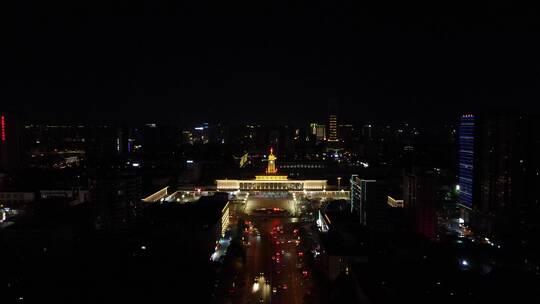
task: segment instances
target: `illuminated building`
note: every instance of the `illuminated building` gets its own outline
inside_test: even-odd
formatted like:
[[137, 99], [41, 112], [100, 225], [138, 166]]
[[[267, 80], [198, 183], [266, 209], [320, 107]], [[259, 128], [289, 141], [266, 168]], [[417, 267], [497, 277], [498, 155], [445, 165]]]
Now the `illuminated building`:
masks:
[[326, 125], [322, 124], [315, 123], [311, 123], [310, 126], [310, 133], [315, 136], [317, 142], [318, 141], [325, 141], [326, 139]]
[[480, 115], [473, 115], [469, 114], [461, 116], [459, 128], [459, 178], [457, 187], [458, 193], [458, 203], [462, 208], [461, 220], [466, 226], [470, 226], [475, 232], [489, 237], [504, 238], [512, 242], [524, 237], [534, 227], [538, 227], [537, 218], [532, 214], [538, 214], [540, 207], [539, 199], [535, 190], [540, 183], [540, 125], [538, 117], [508, 112], [497, 112]]
[[367, 180], [361, 179], [356, 175], [352, 175], [350, 182], [351, 188], [350, 193], [351, 211], [358, 214], [360, 219], [360, 223], [366, 225], [366, 206], [370, 200], [374, 198], [372, 195], [375, 193], [371, 191], [372, 187], [370, 186], [375, 184], [376, 180]]
[[421, 174], [408, 173], [404, 175], [403, 186], [403, 205], [407, 210], [412, 222], [414, 232], [423, 235], [429, 239], [433, 239], [436, 237], [437, 219], [435, 203], [436, 199], [436, 188], [435, 177], [431, 174], [425, 172]]
[[328, 128], [329, 132], [328, 137], [328, 141], [332, 141], [333, 142], [338, 141], [337, 124], [337, 114], [330, 114], [329, 117], [329, 121]]
[[393, 223], [392, 215], [389, 211], [389, 209], [397, 209], [388, 207], [388, 186], [384, 181], [369, 179], [361, 179], [356, 175], [352, 175], [350, 182], [351, 188], [350, 192], [351, 212], [358, 215], [360, 224], [361, 224], [375, 230], [389, 230]]
[[337, 101], [333, 100], [329, 102], [328, 125], [328, 141], [332, 142], [336, 142], [339, 141], [338, 134], [338, 108]]
[[458, 203], [467, 208], [471, 208], [473, 200], [474, 167], [474, 160], [475, 156], [474, 149], [474, 142], [475, 119], [474, 115], [466, 114], [461, 117], [458, 134], [459, 138], [458, 142], [459, 146], [459, 161], [458, 182], [459, 188]]
[[277, 158], [273, 154], [272, 148], [270, 154], [268, 157], [268, 164], [266, 170], [266, 175], [257, 175], [254, 180], [234, 180], [225, 179], [216, 181], [217, 185], [217, 190], [229, 191], [234, 190], [251, 191], [270, 190], [292, 190], [296, 191], [301, 190], [311, 190], [316, 191], [325, 190], [327, 185], [327, 180], [290, 180], [287, 175], [277, 175], [277, 167], [275, 162]]

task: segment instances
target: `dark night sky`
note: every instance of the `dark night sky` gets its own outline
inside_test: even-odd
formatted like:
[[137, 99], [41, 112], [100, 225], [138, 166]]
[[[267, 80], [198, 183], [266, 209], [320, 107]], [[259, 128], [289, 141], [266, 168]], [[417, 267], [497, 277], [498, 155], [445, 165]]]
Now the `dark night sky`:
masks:
[[433, 114], [448, 116], [462, 110], [486, 107], [497, 108], [509, 106], [537, 112], [540, 106], [529, 104], [539, 99], [540, 15], [536, 8], [492, 6], [487, 7], [421, 6], [408, 3], [400, 6], [367, 6], [356, 1], [306, 1], [301, 5], [288, 1], [222, 1], [216, 6], [200, 1], [125, 1], [75, 1], [50, 3], [46, 1], [13, 1], [14, 5], [1, 9], [10, 16], [1, 20], [6, 36], [0, 82], [2, 104], [26, 112], [30, 119], [43, 120], [93, 120], [174, 121], [178, 120], [267, 121], [308, 120], [325, 117], [328, 99], [340, 99], [341, 115], [348, 120]]

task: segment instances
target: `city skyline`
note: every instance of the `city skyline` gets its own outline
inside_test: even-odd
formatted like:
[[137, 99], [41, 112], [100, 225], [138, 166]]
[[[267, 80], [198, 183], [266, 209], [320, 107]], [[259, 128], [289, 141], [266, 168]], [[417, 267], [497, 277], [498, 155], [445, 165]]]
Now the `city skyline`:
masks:
[[0, 286], [0, 303], [162, 303], [257, 304], [459, 303], [540, 302], [540, 200], [536, 191], [540, 186], [540, 18], [540, 8], [507, 4], [402, 3], [393, 5], [349, 0], [293, 1], [233, 1], [225, 2], [154, 0], [122, 1], [28, 1], [0, 4], [9, 17], [0, 19], [4, 31], [0, 80]]

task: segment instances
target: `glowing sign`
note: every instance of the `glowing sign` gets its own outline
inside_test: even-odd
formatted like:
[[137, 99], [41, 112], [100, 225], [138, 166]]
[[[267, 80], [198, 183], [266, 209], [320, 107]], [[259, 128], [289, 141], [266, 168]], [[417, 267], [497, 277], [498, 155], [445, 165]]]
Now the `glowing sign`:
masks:
[[6, 140], [6, 130], [5, 121], [5, 117], [6, 116], [2, 115], [0, 121], [1, 134], [1, 138], [2, 142], [5, 142]]

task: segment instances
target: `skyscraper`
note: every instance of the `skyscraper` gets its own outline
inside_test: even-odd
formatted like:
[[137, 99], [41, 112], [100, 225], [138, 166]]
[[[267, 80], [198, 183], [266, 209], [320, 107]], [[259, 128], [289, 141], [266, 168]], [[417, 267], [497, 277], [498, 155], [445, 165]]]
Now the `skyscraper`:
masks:
[[98, 230], [113, 232], [119, 232], [127, 229], [136, 217], [141, 203], [141, 179], [134, 170], [130, 169], [115, 168], [115, 166], [111, 166], [92, 170], [89, 175], [90, 199], [95, 209], [95, 225]]
[[458, 188], [459, 192], [458, 197], [458, 203], [466, 208], [472, 208], [473, 197], [474, 169], [474, 163], [475, 155], [474, 151], [475, 137], [475, 117], [471, 114], [461, 115], [458, 132], [459, 157], [458, 180]]
[[332, 100], [329, 102], [328, 115], [328, 141], [333, 142], [335, 142], [339, 140], [338, 135], [338, 105], [336, 100]]
[[404, 204], [412, 224], [413, 231], [430, 239], [434, 239], [436, 235], [437, 221], [435, 202], [436, 198], [436, 185], [434, 175], [427, 172], [413, 173], [412, 172], [404, 174], [403, 189]]
[[535, 117], [506, 112], [481, 115], [463, 115], [460, 120], [459, 131], [459, 167], [458, 202], [462, 209], [466, 225], [470, 214], [470, 224], [477, 233], [487, 236], [515, 240], [525, 234], [518, 232], [522, 226], [522, 231], [530, 231], [532, 226], [539, 227], [532, 215], [540, 213], [540, 204], [535, 191], [540, 182], [540, 131], [538, 119]]
[[360, 223], [367, 225], [367, 204], [375, 203], [376, 197], [376, 191], [374, 191], [375, 187], [376, 180], [369, 180], [361, 179], [356, 175], [352, 175], [350, 182], [351, 188], [350, 197], [351, 207], [351, 212], [359, 214]]

